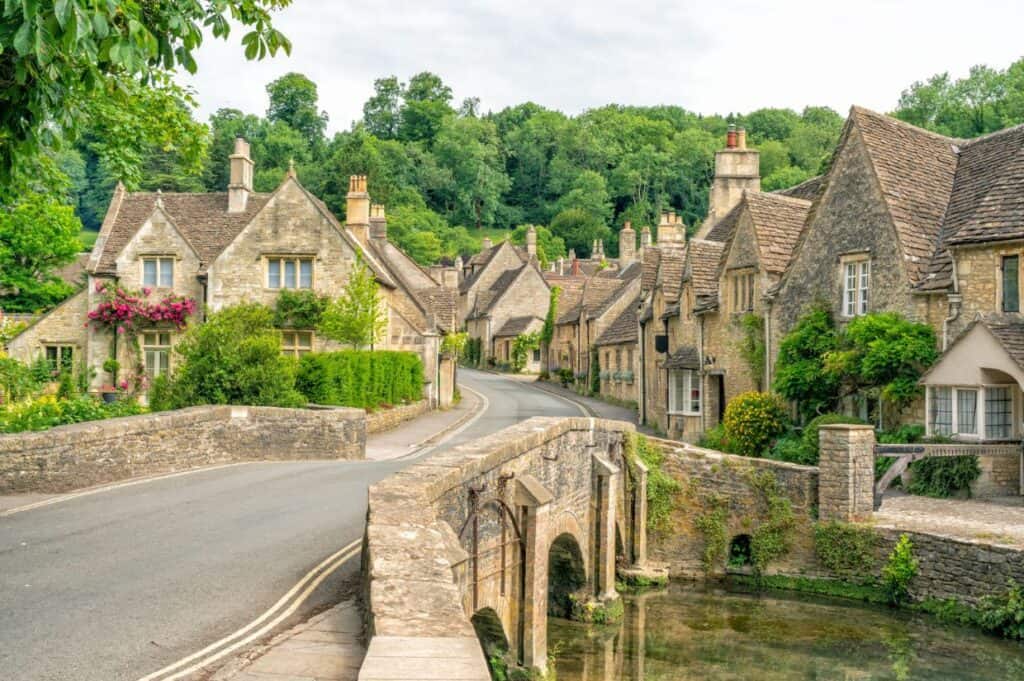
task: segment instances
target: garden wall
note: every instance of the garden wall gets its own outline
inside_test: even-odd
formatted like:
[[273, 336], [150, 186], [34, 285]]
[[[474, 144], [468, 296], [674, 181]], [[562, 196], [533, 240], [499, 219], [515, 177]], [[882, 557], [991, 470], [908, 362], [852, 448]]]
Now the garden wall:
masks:
[[57, 493], [133, 477], [217, 464], [244, 461], [323, 459], [363, 459], [365, 451], [366, 419], [363, 410], [342, 408], [325, 410], [286, 409], [266, 407], [201, 406], [187, 409], [61, 426], [46, 431], [0, 435], [0, 494], [31, 493]]
[[387, 409], [382, 408], [377, 411], [367, 413], [366, 420], [366, 434], [374, 434], [393, 429], [406, 422], [417, 418], [431, 410], [429, 400], [421, 400], [416, 402]]

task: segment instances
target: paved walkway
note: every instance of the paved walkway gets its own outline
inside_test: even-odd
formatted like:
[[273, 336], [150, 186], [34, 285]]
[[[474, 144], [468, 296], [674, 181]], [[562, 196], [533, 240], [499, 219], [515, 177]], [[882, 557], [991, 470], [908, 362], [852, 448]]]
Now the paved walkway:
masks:
[[365, 652], [362, 613], [354, 600], [347, 600], [280, 635], [265, 646], [252, 650], [246, 655], [233, 661], [217, 672], [209, 681], [356, 681]]
[[484, 405], [478, 395], [464, 386], [460, 386], [462, 395], [462, 399], [459, 404], [448, 410], [430, 412], [388, 431], [367, 436], [366, 459], [377, 461], [392, 459], [412, 454], [450, 434], [471, 420]]
[[1024, 549], [1024, 506], [1020, 497], [995, 500], [966, 500], [938, 499], [902, 494], [886, 495], [879, 511], [873, 515], [877, 525], [903, 530], [924, 532], [969, 541], [980, 541]]
[[637, 425], [638, 432], [654, 435], [654, 431], [647, 426], [638, 424], [638, 412], [634, 409], [611, 404], [599, 399], [582, 396], [575, 392], [557, 384], [545, 381], [539, 381], [534, 377], [523, 378], [515, 377], [525, 381], [532, 381], [534, 388], [562, 397], [582, 406], [590, 415], [602, 418], [626, 421]]

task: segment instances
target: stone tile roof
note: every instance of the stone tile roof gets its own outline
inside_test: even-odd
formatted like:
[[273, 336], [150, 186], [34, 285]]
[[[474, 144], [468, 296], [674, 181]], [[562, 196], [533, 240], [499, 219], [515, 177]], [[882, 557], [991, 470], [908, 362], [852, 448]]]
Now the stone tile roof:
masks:
[[788, 266], [812, 204], [807, 200], [769, 193], [745, 192], [744, 201], [751, 215], [758, 243], [759, 265], [770, 272], [782, 274]]
[[627, 343], [636, 343], [638, 339], [638, 329], [637, 310], [639, 303], [639, 296], [633, 298], [622, 313], [605, 330], [595, 342], [595, 346], [615, 345]]
[[940, 227], [952, 193], [958, 158], [957, 141], [913, 126], [893, 118], [858, 107], [853, 107], [849, 118], [860, 134], [871, 160], [899, 238], [912, 284], [918, 284], [926, 275], [938, 242]]
[[439, 329], [445, 332], [453, 332], [457, 330], [458, 291], [441, 286], [437, 286], [433, 288], [421, 289], [415, 293], [427, 309], [432, 314]]
[[475, 267], [474, 272], [463, 280], [460, 284], [459, 289], [462, 293], [469, 291], [480, 277], [487, 266], [502, 247], [508, 244], [524, 264], [528, 259], [525, 248], [510, 244], [506, 241], [502, 241], [488, 249], [485, 249], [469, 258], [467, 264]]
[[664, 364], [664, 368], [669, 369], [687, 369], [700, 370], [700, 365], [699, 353], [696, 348], [688, 346], [681, 346], [668, 356]]
[[493, 335], [496, 337], [513, 337], [527, 332], [534, 321], [543, 322], [540, 318], [532, 315], [511, 318]]
[[657, 284], [662, 287], [666, 300], [674, 303], [678, 298], [682, 282], [682, 276], [689, 247], [689, 243], [685, 248], [661, 248], [660, 262], [658, 270], [658, 277]]
[[162, 201], [165, 212], [196, 252], [204, 268], [218, 256], [251, 221], [270, 199], [270, 194], [250, 194], [245, 211], [238, 213], [227, 213], [228, 200], [227, 193], [185, 193], [125, 192], [118, 205], [110, 207], [117, 212], [110, 216], [113, 221], [105, 238], [101, 237], [93, 271], [100, 274], [116, 274], [116, 258], [155, 210], [158, 197]]
[[719, 264], [725, 249], [725, 244], [713, 241], [698, 239], [694, 239], [689, 242], [687, 253], [687, 260], [682, 280], [692, 282], [695, 297], [717, 296]]
[[1024, 369], [1024, 319], [1019, 316], [1002, 315], [985, 319], [980, 322], [985, 325], [1004, 348], [1018, 366]]
[[578, 289], [564, 288], [559, 300], [558, 308], [560, 313], [557, 320], [557, 324], [565, 324], [576, 323], [582, 315], [587, 319], [602, 308], [606, 303], [619, 289], [624, 284], [620, 280], [591, 277], [584, 280]]
[[743, 203], [742, 201], [718, 221], [706, 235], [706, 241], [725, 242], [729, 240], [734, 232], [742, 214]]
[[647, 247], [643, 249], [642, 274], [642, 281], [641, 285], [642, 291], [646, 292], [651, 290], [656, 286], [660, 260], [660, 249], [656, 247]]
[[791, 197], [801, 199], [808, 201], [814, 201], [820, 196], [824, 189], [826, 184], [824, 174], [811, 178], [795, 186], [773, 192], [773, 194]]

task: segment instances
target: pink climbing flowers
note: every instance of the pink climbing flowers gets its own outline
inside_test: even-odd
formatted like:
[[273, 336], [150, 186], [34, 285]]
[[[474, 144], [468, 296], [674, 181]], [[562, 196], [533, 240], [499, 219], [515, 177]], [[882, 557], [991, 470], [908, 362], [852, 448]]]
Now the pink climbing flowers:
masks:
[[103, 295], [103, 301], [87, 314], [90, 322], [113, 329], [119, 334], [136, 335], [140, 328], [154, 324], [169, 324], [180, 330], [186, 326], [189, 317], [195, 313], [198, 304], [193, 298], [171, 295], [157, 301], [147, 300], [152, 290], [144, 289], [140, 292], [130, 291], [106, 282], [97, 282], [95, 290]]

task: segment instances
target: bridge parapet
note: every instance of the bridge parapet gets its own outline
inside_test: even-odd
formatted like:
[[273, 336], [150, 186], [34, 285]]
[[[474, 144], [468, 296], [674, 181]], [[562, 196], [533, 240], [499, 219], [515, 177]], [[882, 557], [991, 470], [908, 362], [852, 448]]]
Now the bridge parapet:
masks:
[[490, 679], [489, 672], [470, 617], [484, 610], [494, 613], [502, 626], [511, 652], [523, 666], [546, 668], [546, 622], [548, 606], [548, 555], [554, 540], [571, 536], [582, 556], [587, 591], [596, 599], [615, 599], [616, 532], [624, 545], [646, 547], [644, 522], [626, 522], [618, 509], [644, 505], [619, 497], [636, 494], [637, 485], [623, 483], [631, 468], [624, 460], [624, 441], [634, 429], [630, 423], [587, 418], [534, 418], [495, 434], [428, 458], [371, 487], [363, 556], [363, 574], [370, 644], [359, 678], [363, 681], [382, 679]]

